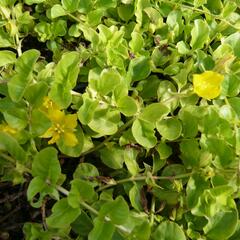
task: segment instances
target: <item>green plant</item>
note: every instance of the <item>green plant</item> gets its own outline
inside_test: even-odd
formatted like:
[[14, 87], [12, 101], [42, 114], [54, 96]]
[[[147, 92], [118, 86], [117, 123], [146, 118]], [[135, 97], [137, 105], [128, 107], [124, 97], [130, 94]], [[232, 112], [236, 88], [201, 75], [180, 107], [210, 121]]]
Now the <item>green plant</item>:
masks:
[[[27, 192], [29, 203], [36, 208], [44, 207], [47, 200], [51, 203], [51, 213], [40, 222], [26, 222], [23, 229], [26, 239], [83, 239], [180, 240], [189, 239], [234, 240], [240, 238], [239, 208], [240, 160], [240, 132], [239, 128], [240, 110], [240, 53], [239, 49], [240, 39], [240, 0], [94, 0], [2, 0], [0, 4], [0, 160], [0, 180], [20, 184], [30, 180]], [[63, 162], [74, 160], [79, 165], [66, 173]], [[33, 39], [36, 46], [30, 46]]]

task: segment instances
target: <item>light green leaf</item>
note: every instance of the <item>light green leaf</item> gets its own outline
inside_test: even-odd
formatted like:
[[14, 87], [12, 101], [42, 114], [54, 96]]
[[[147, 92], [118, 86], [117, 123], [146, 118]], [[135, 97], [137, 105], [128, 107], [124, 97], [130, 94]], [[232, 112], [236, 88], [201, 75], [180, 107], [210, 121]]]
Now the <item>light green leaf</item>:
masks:
[[194, 0], [194, 5], [195, 7], [199, 7], [207, 3], [207, 0]]
[[236, 209], [232, 209], [228, 211], [220, 211], [216, 213], [216, 215], [211, 218], [209, 218], [209, 221], [207, 225], [203, 229], [209, 239], [214, 240], [220, 240], [218, 239], [227, 240], [235, 232], [238, 222], [238, 213]]
[[149, 122], [153, 124], [154, 124], [159, 120], [160, 120], [169, 113], [169, 108], [163, 104], [161, 103], [152, 103], [145, 107], [139, 117], [141, 119]]
[[181, 158], [183, 162], [186, 167], [187, 168], [191, 167], [195, 167], [199, 165], [200, 152], [199, 145], [198, 141], [195, 139], [185, 139], [187, 140], [183, 140], [180, 144], [180, 148], [181, 152], [180, 158]]
[[4, 66], [8, 64], [14, 63], [16, 60], [16, 54], [14, 52], [7, 50], [1, 50], [0, 53], [0, 67]]
[[[92, 164], [88, 163], [80, 163], [77, 167], [73, 175], [73, 178], [76, 179], [91, 179], [99, 176], [99, 172], [97, 168]], [[98, 185], [98, 182], [93, 180], [93, 181], [89, 182], [94, 186]]]
[[66, 35], [67, 31], [67, 22], [65, 20], [59, 19], [59, 20], [52, 22], [51, 27], [51, 33], [52, 33], [54, 37], [61, 37]]
[[43, 21], [40, 21], [40, 22], [36, 24], [34, 28], [35, 32], [37, 32], [38, 36], [39, 36], [39, 40], [42, 42], [44, 42], [48, 40], [50, 40], [53, 35], [52, 34], [51, 28], [51, 24]]
[[112, 240], [112, 237], [115, 229], [114, 225], [110, 222], [106, 222], [101, 219], [97, 218], [95, 218], [94, 221], [94, 226], [91, 232], [89, 233], [88, 240], [102, 240], [100, 239], [108, 240]]
[[240, 52], [239, 48], [240, 40], [240, 34], [239, 32], [235, 32], [237, 33], [234, 33], [227, 37], [224, 41], [224, 43], [225, 43], [229, 44], [232, 48], [234, 52], [235, 56], [240, 57]]
[[[177, 191], [173, 190], [160, 189], [159, 187], [154, 187], [152, 191], [154, 195], [155, 196], [162, 201], [163, 201], [170, 205], [176, 205], [179, 201], [179, 193]], [[163, 240], [165, 240], [164, 238]]]
[[145, 221], [141, 224], [136, 226], [131, 233], [131, 237], [132, 235], [133, 239], [142, 240], [148, 240], [150, 239], [151, 231], [151, 227], [149, 222], [147, 221]]
[[32, 84], [29, 86], [28, 87], [24, 95], [24, 96], [29, 103], [34, 107], [38, 107], [42, 104], [44, 96], [46, 96], [47, 95], [48, 87], [47, 83], [40, 81], [42, 82], [39, 82]]
[[29, 5], [42, 3], [46, 1], [47, 0], [24, 0], [25, 3]]
[[156, 147], [156, 149], [158, 152], [160, 156], [160, 159], [167, 159], [172, 153], [172, 148], [164, 142], [161, 141]]
[[133, 148], [126, 147], [124, 151], [124, 161], [129, 172], [132, 176], [134, 176], [138, 174], [140, 169], [139, 168], [137, 161], [138, 150], [137, 150]]
[[118, 169], [122, 168], [124, 160], [124, 151], [123, 149], [119, 147], [110, 146], [105, 148], [104, 148], [100, 150], [100, 154], [101, 160], [102, 160], [104, 164], [113, 169]]
[[73, 179], [75, 180], [71, 181], [71, 189], [68, 196], [68, 203], [71, 207], [75, 208], [79, 208], [81, 204], [82, 201], [87, 202], [91, 202], [96, 199], [96, 194], [94, 190], [93, 185], [89, 182], [83, 180], [77, 179]]
[[63, 55], [61, 59], [58, 63], [55, 70], [55, 83], [64, 84], [68, 85], [72, 88], [75, 87], [79, 72], [80, 66], [80, 56], [78, 52], [74, 51], [72, 52], [68, 52], [64, 54]]
[[151, 148], [155, 146], [157, 142], [157, 139], [155, 135], [154, 129], [154, 125], [151, 123], [141, 119], [136, 119], [133, 124], [132, 127], [132, 133], [136, 141], [141, 145], [147, 148]]
[[[27, 192], [27, 198], [30, 203], [32, 206], [37, 208], [41, 206], [42, 202], [43, 199], [46, 194], [47, 196], [47, 192], [43, 190], [45, 189], [46, 185], [45, 181], [42, 178], [38, 177], [36, 177], [32, 179], [28, 187]], [[34, 197], [38, 194], [40, 195], [37, 201], [36, 202], [36, 197]], [[34, 202], [33, 200], [34, 198]]]
[[32, 175], [41, 177], [44, 181], [48, 179], [52, 184], [55, 184], [60, 176], [61, 172], [61, 169], [59, 161], [57, 157], [57, 151], [55, 148], [51, 147], [47, 147], [36, 154], [33, 160], [32, 167]]
[[172, 141], [180, 137], [182, 130], [182, 125], [180, 121], [176, 118], [166, 118], [168, 119], [163, 119], [157, 122], [156, 125], [158, 131], [162, 136], [164, 138]]
[[118, 107], [120, 112], [124, 114], [126, 116], [132, 116], [137, 113], [138, 108], [136, 102], [133, 98], [128, 96], [125, 96], [121, 98], [117, 101], [117, 105]]
[[5, 119], [8, 124], [12, 127], [20, 130], [25, 128], [28, 124], [28, 117], [26, 109], [22, 108], [17, 108], [17, 106], [13, 106], [15, 107], [11, 108], [5, 112], [4, 110], [3, 114]]
[[191, 110], [191, 107], [186, 106], [186, 107], [181, 108], [180, 112], [179, 113], [179, 118], [182, 122], [182, 132], [184, 137], [189, 138], [193, 138], [197, 135], [198, 131], [198, 118], [195, 116], [194, 115]]
[[87, 13], [87, 23], [91, 26], [95, 26], [101, 23], [101, 20], [104, 15], [104, 13], [102, 9], [95, 9], [97, 10], [93, 10]]
[[79, 4], [80, 0], [61, 0], [61, 2], [63, 6], [64, 9], [70, 12], [74, 12], [78, 10], [79, 6]]
[[50, 13], [52, 19], [62, 16], [65, 16], [66, 14], [66, 13], [63, 7], [59, 4], [56, 4], [51, 8]]
[[18, 59], [16, 63], [16, 72], [15, 74], [9, 82], [8, 85], [8, 91], [11, 98], [14, 102], [17, 102], [21, 100], [28, 86], [32, 79], [32, 74], [33, 68], [36, 62], [40, 55], [40, 51], [33, 49], [25, 52]]
[[115, 8], [117, 4], [117, 1], [115, 0], [96, 0], [95, 7], [98, 8], [106, 9], [111, 8]]
[[79, 216], [81, 212], [80, 208], [72, 208], [71, 205], [70, 207], [66, 198], [64, 198], [55, 203], [55, 204], [52, 209], [52, 213], [46, 220], [47, 225], [52, 228], [69, 228], [70, 224]]
[[113, 224], [118, 224], [116, 225], [124, 224], [128, 218], [129, 216], [129, 208], [127, 203], [122, 196], [118, 196], [115, 200], [103, 204], [99, 212], [99, 216], [103, 218], [107, 217], [105, 216], [109, 217], [109, 218]]
[[80, 56], [78, 52], [68, 52], [64, 54], [63, 55], [61, 59], [57, 65], [55, 71], [55, 79], [53, 83], [53, 85], [50, 91], [50, 96], [52, 100], [60, 106], [64, 108], [68, 107], [70, 105], [72, 97], [71, 96], [71, 89], [75, 87], [79, 72]]
[[110, 135], [114, 134], [117, 131], [118, 127], [117, 123], [118, 124], [120, 120], [120, 115], [118, 111], [110, 111], [103, 109], [105, 110], [99, 110], [94, 113], [94, 116], [92, 120], [88, 125], [90, 128], [96, 132], [101, 134], [102, 135]]
[[190, 44], [193, 49], [198, 49], [202, 48], [207, 41], [209, 37], [209, 29], [208, 25], [205, 21], [200, 19], [196, 19], [194, 22], [194, 26], [191, 32], [191, 36], [192, 38]]
[[120, 18], [124, 21], [129, 21], [132, 17], [134, 14], [134, 6], [129, 4], [125, 4], [127, 5], [120, 5], [117, 9], [118, 14]]
[[186, 238], [183, 231], [177, 223], [168, 221], [163, 221], [165, 222], [160, 223], [156, 230], [153, 234], [153, 240], [186, 240]]
[[190, 51], [189, 46], [183, 41], [179, 41], [181, 42], [178, 42], [176, 46], [179, 53], [185, 55], [183, 54], [188, 54]]
[[131, 35], [132, 39], [129, 43], [130, 48], [132, 49], [134, 53], [135, 53], [139, 52], [142, 48], [144, 44], [144, 41], [141, 34], [137, 32], [133, 32]]
[[101, 73], [99, 81], [99, 91], [102, 95], [106, 95], [115, 89], [120, 82], [121, 80], [121, 75], [116, 70], [112, 69], [104, 69]]
[[93, 225], [92, 220], [88, 214], [83, 211], [82, 211], [80, 215], [71, 225], [71, 227], [73, 231], [81, 236], [86, 237], [88, 236], [93, 227]]
[[62, 108], [66, 108], [71, 104], [72, 98], [71, 92], [71, 88], [67, 83], [66, 85], [58, 83], [54, 83], [49, 93], [50, 98]]
[[5, 151], [9, 153], [16, 161], [22, 163], [26, 162], [27, 158], [27, 154], [24, 150], [18, 143], [15, 138], [14, 138], [10, 135], [6, 133], [0, 131], [0, 151]]
[[74, 133], [77, 139], [78, 139], [78, 143], [74, 146], [72, 147], [65, 144], [64, 138], [60, 138], [58, 142], [57, 140], [57, 145], [59, 149], [62, 153], [72, 157], [79, 157], [82, 151], [84, 144], [84, 134], [80, 126], [77, 126], [77, 127]]
[[47, 131], [47, 129], [51, 127], [52, 123], [51, 122], [46, 115], [42, 112], [36, 109], [32, 111], [30, 123], [31, 125], [31, 132], [33, 135], [34, 136], [39, 136], [43, 134]]
[[1, 47], [13, 47], [14, 45], [13, 41], [9, 34], [4, 31], [3, 28], [0, 28], [0, 43]]
[[47, 185], [45, 179], [44, 181], [41, 177], [37, 176], [32, 179], [28, 187], [27, 192], [27, 198], [31, 205], [32, 206], [36, 208], [40, 208], [42, 204], [43, 200], [46, 195], [49, 195], [56, 200], [59, 200], [59, 194], [55, 187]]
[[226, 144], [225, 140], [220, 139], [211, 137], [213, 138], [208, 138], [206, 141], [207, 148], [209, 151], [210, 152], [216, 155], [215, 162], [218, 166], [219, 167], [226, 168], [228, 167], [235, 166], [235, 164], [237, 164], [235, 157], [235, 153], [233, 148]]
[[209, 188], [209, 184], [204, 178], [204, 177], [198, 174], [194, 174], [188, 181], [186, 190], [187, 196], [186, 201], [187, 199], [187, 205], [189, 209], [190, 209], [194, 208], [197, 204], [201, 195], [202, 194], [204, 190]]
[[148, 57], [143, 56], [136, 58], [132, 59], [129, 65], [128, 72], [133, 82], [134, 81], [138, 81], [147, 78], [151, 72], [151, 65], [150, 60]]
[[133, 207], [135, 209], [140, 212], [143, 208], [142, 207], [141, 198], [141, 194], [139, 185], [135, 184], [134, 184], [132, 188], [129, 191], [129, 197], [131, 204]]
[[207, 7], [212, 13], [217, 15], [220, 14], [223, 7], [223, 4], [221, 0], [217, 0], [211, 1], [213, 0], [207, 0], [207, 4], [206, 5]]

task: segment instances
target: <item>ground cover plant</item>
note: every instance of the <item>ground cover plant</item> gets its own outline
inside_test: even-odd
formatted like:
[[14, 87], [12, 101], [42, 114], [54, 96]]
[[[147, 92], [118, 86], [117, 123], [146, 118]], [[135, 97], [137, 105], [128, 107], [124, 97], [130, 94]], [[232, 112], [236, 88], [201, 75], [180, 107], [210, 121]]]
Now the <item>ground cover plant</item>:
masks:
[[240, 240], [239, 204], [240, 168], [240, 17], [240, 0], [39, 0], [1, 0], [0, 5], [0, 224], [0, 239], [48, 240], [53, 239], [125, 240], [184, 240], [188, 239], [205, 240]]

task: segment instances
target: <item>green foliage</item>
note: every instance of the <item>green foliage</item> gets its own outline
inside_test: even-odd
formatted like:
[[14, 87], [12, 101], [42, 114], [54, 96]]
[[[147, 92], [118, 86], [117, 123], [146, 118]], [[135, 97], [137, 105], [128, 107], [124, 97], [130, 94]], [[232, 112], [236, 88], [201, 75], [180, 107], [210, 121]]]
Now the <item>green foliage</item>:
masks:
[[[23, 229], [25, 239], [33, 239], [148, 240], [152, 239], [173, 240], [208, 240], [240, 239], [239, 208], [240, 120], [240, 50], [240, 28], [239, 1], [213, 0], [158, 0], [95, 0], [2, 0], [0, 5], [0, 182], [9, 181], [15, 184], [27, 183], [27, 199], [32, 207], [41, 209], [42, 218], [32, 219], [25, 223]], [[215, 75], [224, 80], [217, 82]]]

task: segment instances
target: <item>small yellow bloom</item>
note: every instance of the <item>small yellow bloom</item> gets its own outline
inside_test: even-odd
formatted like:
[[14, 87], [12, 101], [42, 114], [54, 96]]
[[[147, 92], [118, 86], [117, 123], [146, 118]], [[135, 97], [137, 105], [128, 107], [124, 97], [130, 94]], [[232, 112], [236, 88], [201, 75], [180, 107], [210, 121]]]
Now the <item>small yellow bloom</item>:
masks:
[[213, 99], [219, 96], [221, 92], [221, 84], [224, 78], [224, 76], [216, 72], [212, 71], [205, 71], [204, 73], [200, 74], [194, 74], [193, 77], [193, 88], [195, 93], [199, 96], [208, 100]]
[[51, 121], [52, 121], [52, 126], [40, 137], [45, 138], [52, 138], [47, 143], [52, 144], [56, 142], [62, 138], [66, 146], [74, 147], [78, 142], [76, 135], [74, 133], [75, 129], [77, 125], [77, 115], [75, 114], [71, 114], [65, 115], [63, 111], [57, 110], [53, 110], [49, 112], [48, 116]]
[[49, 113], [50, 111], [59, 110], [60, 110], [60, 109], [57, 104], [56, 104], [47, 96], [45, 96], [43, 100], [42, 107], [41, 105], [41, 110], [46, 113]]
[[16, 134], [17, 132], [18, 131], [14, 128], [13, 128], [7, 124], [6, 123], [2, 123], [1, 125], [0, 123], [0, 131], [11, 134], [12, 135]]

